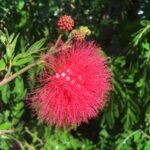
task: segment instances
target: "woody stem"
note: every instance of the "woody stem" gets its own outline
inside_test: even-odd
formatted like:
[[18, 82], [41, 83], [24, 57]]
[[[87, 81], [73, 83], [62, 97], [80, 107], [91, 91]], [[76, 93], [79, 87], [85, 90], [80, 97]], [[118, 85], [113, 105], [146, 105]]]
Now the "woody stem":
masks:
[[9, 82], [15, 78], [19, 75], [23, 73], [33, 67], [37, 65], [42, 63], [42, 61], [40, 60], [38, 60], [32, 63], [33, 64], [28, 65], [22, 69], [12, 75], [8, 77], [3, 79], [0, 83], [0, 87], [4, 85]]
[[60, 34], [53, 48], [55, 50], [57, 47], [63, 35], [64, 34]]

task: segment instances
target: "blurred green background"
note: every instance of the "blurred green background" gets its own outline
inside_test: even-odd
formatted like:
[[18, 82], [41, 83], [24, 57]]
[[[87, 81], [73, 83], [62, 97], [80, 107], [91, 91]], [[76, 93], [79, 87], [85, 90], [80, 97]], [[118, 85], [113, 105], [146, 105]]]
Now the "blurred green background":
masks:
[[31, 69], [0, 88], [0, 150], [61, 150], [146, 150], [150, 150], [150, 20], [150, 0], [73, 0], [0, 0], [0, 28], [3, 32], [0, 35], [1, 40], [0, 47], [0, 81], [5, 75], [5, 68], [8, 63], [7, 52], [9, 44], [15, 43], [15, 36], [8, 37], [8, 45], [2, 44], [6, 42], [3, 35], [5, 27], [11, 35], [11, 33], [20, 34], [15, 45], [13, 54], [16, 56], [22, 52], [27, 59], [21, 57], [12, 68], [13, 73], [19, 70], [32, 62], [38, 56], [38, 51], [32, 53], [35, 57], [27, 56], [26, 49], [37, 40], [38, 49], [42, 47], [45, 41], [39, 39], [46, 37], [49, 44], [58, 38], [58, 31], [56, 26], [56, 22], [59, 17], [66, 14], [71, 15], [75, 22], [75, 29], [82, 25], [89, 27], [93, 34], [87, 40], [95, 40], [102, 48], [104, 53], [108, 56], [110, 67], [113, 73], [112, 90], [110, 94], [110, 100], [97, 118], [90, 120], [88, 124], [83, 124], [76, 129], [72, 130], [64, 129], [59, 129], [55, 127], [51, 127], [39, 121], [32, 113], [31, 109], [28, 108], [24, 100], [27, 92], [36, 85], [34, 80], [28, 80], [34, 76], [36, 71], [41, 69], [40, 65]]

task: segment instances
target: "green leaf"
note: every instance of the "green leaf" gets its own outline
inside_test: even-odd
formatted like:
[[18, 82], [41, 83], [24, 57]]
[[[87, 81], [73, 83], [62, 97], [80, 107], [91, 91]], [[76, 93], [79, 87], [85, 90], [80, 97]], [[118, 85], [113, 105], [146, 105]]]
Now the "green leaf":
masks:
[[19, 0], [18, 3], [17, 7], [19, 10], [23, 9], [25, 2], [24, 0]]
[[114, 105], [114, 114], [117, 119], [119, 116], [119, 112], [118, 105]]
[[5, 35], [6, 34], [1, 31], [0, 32], [0, 38], [1, 42], [5, 45], [7, 40], [7, 36]]
[[71, 146], [75, 149], [79, 148], [82, 143], [82, 142], [76, 139], [74, 139], [72, 138], [70, 142]]
[[46, 40], [45, 38], [42, 39], [36, 42], [30, 47], [28, 48], [26, 52], [21, 53], [14, 57], [13, 61], [13, 65], [20, 66], [18, 65], [23, 65], [33, 60], [33, 57], [31, 55], [38, 52], [38, 51], [43, 50], [45, 50], [40, 48], [44, 45], [44, 44]]
[[28, 57], [17, 60], [19, 61], [13, 62], [13, 65], [18, 66], [23, 65], [32, 61], [33, 59], [33, 57], [32, 56], [28, 56]]
[[46, 38], [42, 38], [42, 39], [36, 42], [28, 48], [27, 53], [31, 54], [36, 53], [41, 50], [41, 47], [45, 44], [46, 40]]
[[11, 128], [12, 126], [12, 124], [8, 122], [4, 123], [0, 125], [0, 130], [6, 130]]
[[143, 26], [145, 26], [150, 25], [150, 21], [148, 20], [143, 20], [139, 23]]
[[15, 86], [13, 92], [17, 94], [18, 95], [22, 95], [22, 94], [24, 91], [24, 83], [22, 78], [21, 77], [17, 77], [15, 81]]
[[2, 139], [2, 136], [0, 142], [1, 142], [0, 145], [0, 149], [3, 150], [10, 150], [10, 143], [9, 142], [4, 139], [6, 138]]
[[106, 129], [102, 129], [104, 130], [101, 130], [99, 134], [100, 134], [100, 136], [106, 137], [110, 136], [109, 135]]
[[7, 84], [3, 85], [5, 86], [0, 87], [1, 93], [1, 95], [2, 101], [5, 103], [3, 104], [7, 104], [8, 103], [10, 94], [9, 89], [9, 85]]
[[136, 87], [140, 88], [141, 86], [142, 88], [145, 83], [145, 79], [143, 78], [142, 78], [136, 83]]
[[11, 58], [12, 57], [16, 46], [17, 40], [19, 36], [19, 33], [13, 40], [11, 39], [15, 36], [12, 34], [8, 40], [8, 41], [12, 43], [8, 43], [6, 47], [6, 54], [8, 58]]
[[131, 84], [129, 83], [134, 83], [134, 79], [130, 78], [128, 78], [124, 80], [124, 82], [128, 83]]
[[6, 66], [6, 65], [3, 59], [0, 59], [0, 71], [4, 70]]
[[30, 55], [29, 54], [24, 52], [23, 53], [19, 53], [18, 55], [14, 57], [13, 62], [16, 62], [18, 60], [26, 57]]
[[144, 150], [149, 150], [150, 148], [150, 140], [146, 141], [146, 142], [144, 146]]
[[29, 16], [30, 15], [28, 11], [21, 10], [20, 13], [21, 17], [19, 22], [17, 26], [19, 27], [17, 28], [21, 28], [27, 24]]
[[16, 34], [12, 33], [9, 38], [8, 41], [8, 43], [12, 43], [15, 35]]
[[22, 100], [21, 102], [17, 103], [17, 105], [15, 107], [16, 110], [21, 110], [24, 106], [24, 104]]
[[138, 143], [140, 140], [142, 136], [142, 135], [139, 131], [138, 133], [134, 135], [134, 141]]
[[13, 114], [13, 117], [15, 120], [18, 119], [18, 122], [20, 118], [24, 112], [23, 108], [22, 110], [17, 111], [19, 110], [17, 110], [13, 111], [12, 116]]
[[106, 119], [109, 126], [111, 129], [113, 127], [115, 120], [114, 116], [112, 111], [110, 111], [106, 113]]
[[125, 94], [121, 84], [118, 82], [116, 81], [118, 80], [113, 79], [112, 81], [116, 94], [120, 93], [119, 94], [123, 96], [121, 97], [125, 97]]
[[150, 50], [150, 44], [146, 42], [144, 43], [142, 43], [142, 47], [147, 50]]

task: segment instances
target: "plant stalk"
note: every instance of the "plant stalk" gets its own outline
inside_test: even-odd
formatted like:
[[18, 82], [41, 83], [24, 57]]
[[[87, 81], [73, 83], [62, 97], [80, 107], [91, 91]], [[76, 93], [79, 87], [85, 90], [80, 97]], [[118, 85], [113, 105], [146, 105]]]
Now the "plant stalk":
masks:
[[12, 75], [8, 77], [3, 79], [0, 83], [0, 87], [4, 85], [14, 79], [19, 75], [23, 73], [33, 67], [37, 65], [42, 63], [42, 61], [40, 60], [38, 60], [29, 65], [20, 70]]

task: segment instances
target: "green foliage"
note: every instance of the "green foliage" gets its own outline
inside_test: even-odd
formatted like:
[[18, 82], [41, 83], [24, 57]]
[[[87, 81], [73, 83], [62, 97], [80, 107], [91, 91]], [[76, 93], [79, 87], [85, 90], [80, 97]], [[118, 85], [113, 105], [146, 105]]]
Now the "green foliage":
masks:
[[93, 149], [97, 149], [97, 148], [91, 141], [84, 139], [85, 140], [80, 139], [79, 141], [79, 139], [75, 139], [73, 136], [69, 135], [67, 131], [65, 130], [56, 129], [55, 132], [54, 136], [51, 136], [52, 129], [51, 131], [49, 127], [45, 128], [45, 134], [44, 136], [45, 140], [44, 149], [47, 150], [60, 149], [62, 150], [71, 149], [75, 150], [81, 148], [79, 149], [84, 149], [88, 150]]
[[110, 96], [110, 100], [99, 116], [96, 121], [91, 121], [86, 125], [82, 125], [75, 130], [67, 131], [67, 129], [60, 129], [48, 126], [38, 121], [32, 113], [31, 109], [27, 107], [24, 100], [27, 94], [27, 91], [36, 86], [33, 78], [36, 72], [41, 69], [41, 66], [37, 66], [31, 69], [27, 73], [18, 76], [10, 82], [0, 87], [0, 149], [5, 150], [14, 149], [33, 150], [31, 149], [58, 150], [70, 150], [74, 149], [93, 150], [150, 150], [150, 59], [150, 15], [149, 11], [150, 7], [150, 1], [129, 0], [119, 1], [94, 0], [90, 1], [80, 0], [58, 0], [54, 1], [42, 0], [35, 1], [31, 0], [0, 0], [0, 63], [0, 81], [19, 71], [34, 62], [46, 49], [45, 43], [50, 43], [55, 40], [58, 34], [55, 22], [59, 15], [68, 14], [74, 18], [76, 26], [87, 25], [92, 32], [92, 39], [96, 40], [103, 48], [103, 53], [109, 57], [109, 62], [113, 77], [112, 82], [112, 90]]

